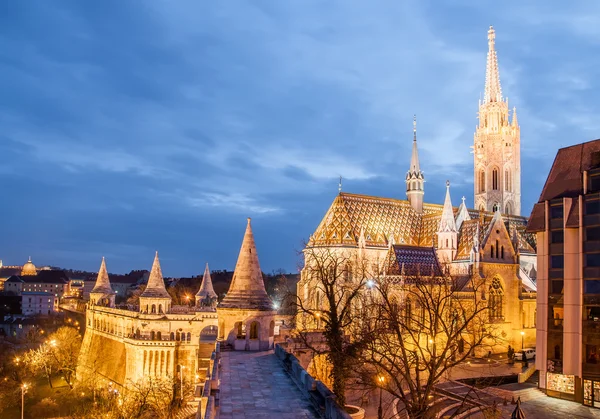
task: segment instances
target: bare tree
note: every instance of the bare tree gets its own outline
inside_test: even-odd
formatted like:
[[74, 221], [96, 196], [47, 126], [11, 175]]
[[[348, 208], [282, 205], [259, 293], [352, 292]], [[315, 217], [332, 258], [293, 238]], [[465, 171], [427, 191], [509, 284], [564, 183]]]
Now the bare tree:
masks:
[[[346, 396], [345, 391], [352, 367], [363, 344], [353, 329], [360, 327], [362, 316], [359, 312], [364, 305], [360, 300], [362, 299], [370, 277], [368, 272], [366, 260], [357, 252], [325, 247], [306, 247], [304, 251], [305, 262], [297, 300], [297, 314], [296, 327], [300, 340], [313, 352], [314, 356], [325, 355], [331, 366], [330, 375], [332, 390], [341, 406], [345, 405]], [[315, 331], [323, 338], [320, 343]]]
[[403, 402], [409, 419], [421, 419], [433, 417], [430, 406], [436, 386], [453, 367], [457, 366], [476, 352], [487, 352], [498, 340], [495, 328], [488, 323], [488, 303], [480, 298], [484, 280], [463, 277], [459, 280], [446, 276], [423, 276], [418, 274], [411, 276], [382, 277], [375, 280], [374, 288], [377, 292], [369, 306], [369, 327], [364, 329], [366, 349], [360, 354], [365, 366], [361, 371], [363, 383], [377, 385]]

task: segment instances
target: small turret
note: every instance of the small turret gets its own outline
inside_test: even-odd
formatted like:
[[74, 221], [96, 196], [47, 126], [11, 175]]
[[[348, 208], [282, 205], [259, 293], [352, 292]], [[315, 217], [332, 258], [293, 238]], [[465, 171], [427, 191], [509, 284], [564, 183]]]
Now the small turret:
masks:
[[452, 206], [450, 194], [450, 182], [446, 181], [446, 196], [438, 230], [438, 248], [437, 246], [438, 257], [441, 262], [451, 262], [455, 257], [457, 249], [457, 229]]
[[98, 272], [97, 279], [94, 287], [90, 293], [90, 301], [92, 305], [99, 305], [109, 307], [115, 307], [115, 292], [111, 287], [104, 256], [101, 262], [101, 266]]
[[140, 312], [151, 314], [164, 314], [170, 312], [172, 300], [164, 285], [164, 281], [158, 256], [158, 252], [156, 252], [154, 260], [147, 284], [146, 288], [140, 297]]
[[217, 300], [217, 295], [214, 290], [210, 274], [208, 263], [206, 265], [202, 281], [199, 290], [195, 295], [196, 303], [196, 307], [215, 307]]

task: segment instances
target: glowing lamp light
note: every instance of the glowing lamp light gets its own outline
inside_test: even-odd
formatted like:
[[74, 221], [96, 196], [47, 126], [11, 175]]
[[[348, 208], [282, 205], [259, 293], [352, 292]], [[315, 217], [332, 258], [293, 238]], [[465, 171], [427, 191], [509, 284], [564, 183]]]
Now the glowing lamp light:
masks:
[[373, 288], [375, 286], [375, 282], [371, 279], [367, 280], [366, 284], [368, 288]]
[[385, 377], [383, 375], [379, 375], [381, 376], [378, 376], [378, 380], [380, 384], [383, 384], [385, 381]]
[[429, 339], [429, 343], [432, 344], [433, 343], [433, 339]]
[[280, 308], [280, 304], [278, 302], [274, 302], [272, 306], [273, 306], [273, 309], [278, 310]]
[[522, 331], [520, 333], [523, 337], [525, 333], [526, 332]]

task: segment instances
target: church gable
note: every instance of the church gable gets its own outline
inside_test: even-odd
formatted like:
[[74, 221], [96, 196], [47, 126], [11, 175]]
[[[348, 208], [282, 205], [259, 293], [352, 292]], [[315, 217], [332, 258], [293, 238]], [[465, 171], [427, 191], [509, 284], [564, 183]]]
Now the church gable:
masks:
[[513, 246], [511, 238], [503, 219], [499, 212], [497, 212], [489, 226], [486, 235], [482, 244], [482, 259], [485, 262], [500, 263], [515, 263], [515, 250]]

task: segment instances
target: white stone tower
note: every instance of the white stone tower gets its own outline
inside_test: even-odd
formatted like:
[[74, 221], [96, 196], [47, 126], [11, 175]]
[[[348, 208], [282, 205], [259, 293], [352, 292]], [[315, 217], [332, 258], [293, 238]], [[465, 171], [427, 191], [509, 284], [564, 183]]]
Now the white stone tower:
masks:
[[236, 350], [268, 350], [273, 348], [274, 330], [274, 317], [276, 313], [271, 300], [266, 292], [249, 217], [248, 222], [231, 284], [225, 298], [218, 304], [217, 309], [219, 326], [218, 331], [220, 340], [224, 340]]
[[146, 288], [140, 296], [139, 302], [140, 308], [140, 312], [150, 314], [158, 314], [162, 315], [170, 312], [172, 301], [171, 297], [165, 287], [159, 260], [158, 256], [158, 252], [156, 252], [155, 257], [149, 277]]
[[474, 135], [474, 182], [475, 208], [480, 210], [493, 211], [499, 208], [502, 213], [520, 215], [521, 209], [521, 178], [520, 155], [520, 128], [517, 120], [516, 107], [513, 111], [512, 120], [509, 121], [508, 99], [503, 99], [500, 82], [497, 55], [495, 48], [495, 32], [491, 25], [488, 34], [488, 47], [484, 100], [479, 102], [479, 122]]
[[438, 235], [438, 245], [437, 249], [438, 259], [443, 263], [448, 263], [453, 261], [456, 255], [458, 246], [458, 234], [450, 194], [450, 183], [448, 180], [446, 183], [447, 190], [437, 235]]
[[90, 293], [90, 301], [92, 305], [97, 305], [115, 308], [115, 292], [111, 287], [108, 274], [104, 257], [103, 256], [100, 269], [98, 273], [96, 282], [94, 287]]
[[423, 174], [420, 168], [417, 146], [416, 121], [416, 114], [413, 119], [413, 140], [411, 160], [409, 170], [406, 176], [406, 192], [408, 200], [414, 210], [418, 213], [423, 213], [424, 182], [425, 182]]

